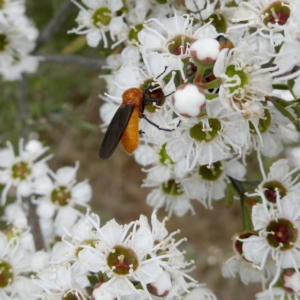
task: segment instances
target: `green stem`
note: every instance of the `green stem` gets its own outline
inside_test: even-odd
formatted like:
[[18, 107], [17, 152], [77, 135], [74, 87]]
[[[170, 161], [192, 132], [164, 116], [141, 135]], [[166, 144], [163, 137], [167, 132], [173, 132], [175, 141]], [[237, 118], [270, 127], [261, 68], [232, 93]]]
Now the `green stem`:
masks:
[[198, 84], [202, 82], [203, 76], [206, 70], [212, 68], [213, 66], [213, 64], [211, 63], [202, 63], [204, 62], [194, 60], [194, 64], [195, 64], [197, 68], [196, 75], [194, 79], [194, 83], [197, 84]]
[[211, 100], [216, 98], [220, 95], [216, 94], [205, 94], [205, 96], [207, 100]]
[[196, 85], [202, 88], [203, 89], [212, 89], [219, 88], [221, 84], [222, 83], [220, 78], [218, 78], [214, 80], [206, 83], [197, 83]]
[[231, 177], [229, 177], [230, 181], [231, 181], [232, 185], [236, 191], [237, 191], [240, 196], [240, 201], [241, 215], [242, 227], [243, 231], [249, 231], [253, 230], [251, 219], [250, 211], [246, 205], [245, 200], [245, 190], [241, 182]]

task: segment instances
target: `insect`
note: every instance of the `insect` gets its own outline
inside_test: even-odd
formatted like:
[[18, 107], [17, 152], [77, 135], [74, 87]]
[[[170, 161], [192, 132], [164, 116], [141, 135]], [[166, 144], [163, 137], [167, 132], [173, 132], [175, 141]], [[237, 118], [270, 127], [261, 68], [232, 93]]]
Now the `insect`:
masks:
[[221, 49], [225, 49], [226, 48], [230, 49], [234, 48], [234, 46], [232, 42], [227, 38], [223, 35], [220, 35], [215, 39], [219, 42]]
[[[150, 103], [156, 103], [161, 100], [162, 100], [173, 93], [157, 98], [153, 98], [153, 93], [150, 88], [152, 84], [148, 84], [144, 89], [135, 88], [131, 88], [125, 91], [122, 96], [122, 103], [117, 110], [108, 127], [99, 150], [99, 155], [101, 159], [107, 159], [112, 155], [120, 140], [124, 149], [127, 153], [131, 154], [135, 151], [139, 144], [139, 134], [140, 132], [138, 127], [139, 123], [139, 118], [143, 118], [160, 130], [168, 131], [172, 131], [175, 129], [162, 128], [147, 118], [144, 112], [145, 106]], [[165, 71], [157, 77], [161, 76]]]

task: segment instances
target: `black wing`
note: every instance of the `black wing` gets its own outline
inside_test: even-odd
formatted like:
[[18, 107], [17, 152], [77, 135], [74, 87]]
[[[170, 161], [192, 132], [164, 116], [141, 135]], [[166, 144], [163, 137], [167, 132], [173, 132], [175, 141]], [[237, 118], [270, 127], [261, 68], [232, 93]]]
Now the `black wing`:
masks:
[[130, 118], [132, 114], [134, 108], [134, 104], [121, 104], [112, 119], [108, 127], [99, 150], [99, 155], [101, 159], [107, 159], [112, 155], [116, 148], [121, 138]]

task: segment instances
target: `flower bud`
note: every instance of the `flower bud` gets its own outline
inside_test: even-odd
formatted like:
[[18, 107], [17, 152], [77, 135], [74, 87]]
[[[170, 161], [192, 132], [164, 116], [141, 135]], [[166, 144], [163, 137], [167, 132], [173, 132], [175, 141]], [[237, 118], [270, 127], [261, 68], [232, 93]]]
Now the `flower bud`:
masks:
[[116, 298], [115, 296], [109, 288], [109, 286], [105, 283], [102, 283], [95, 285], [92, 295], [92, 300], [115, 300]]
[[201, 38], [203, 39], [199, 39], [192, 44], [190, 48], [190, 53], [195, 62], [200, 61], [198, 62], [205, 63], [209, 63], [213, 64], [217, 59], [221, 48], [219, 43], [217, 40], [210, 38]]
[[206, 105], [206, 99], [203, 90], [197, 86], [193, 84], [188, 83], [180, 86], [177, 89], [173, 96], [173, 100], [174, 106], [179, 113], [186, 116], [191, 117], [197, 116], [202, 112]]
[[37, 140], [30, 140], [25, 146], [25, 150], [32, 154], [35, 154], [39, 152], [43, 149], [43, 146], [41, 142]]
[[148, 290], [154, 295], [162, 297], [168, 295], [168, 294], [172, 287], [172, 284], [170, 276], [168, 272], [164, 271], [163, 271], [156, 281], [151, 283], [147, 285]]
[[287, 269], [286, 271], [285, 269], [282, 275], [282, 282], [285, 290], [291, 293], [296, 293], [298, 294], [300, 290], [300, 278], [296, 271], [292, 269]]
[[236, 233], [233, 239], [233, 249], [234, 253], [241, 255], [247, 262], [248, 260], [244, 258], [243, 254], [243, 239], [246, 239], [252, 236], [257, 235], [256, 233], [248, 231], [243, 231], [245, 232]]

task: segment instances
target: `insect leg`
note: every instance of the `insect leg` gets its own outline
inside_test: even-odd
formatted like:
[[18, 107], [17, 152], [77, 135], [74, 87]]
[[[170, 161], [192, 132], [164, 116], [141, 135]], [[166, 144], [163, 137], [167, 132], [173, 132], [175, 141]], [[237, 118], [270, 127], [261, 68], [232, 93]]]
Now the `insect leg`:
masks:
[[145, 114], [142, 114], [141, 117], [145, 119], [147, 121], [152, 125], [158, 129], [161, 130], [171, 132], [169, 131], [173, 131], [180, 125], [181, 121], [181, 119], [178, 123], [176, 127], [171, 129], [169, 128], [164, 128], [160, 127], [160, 126], [149, 119], [147, 118]]

